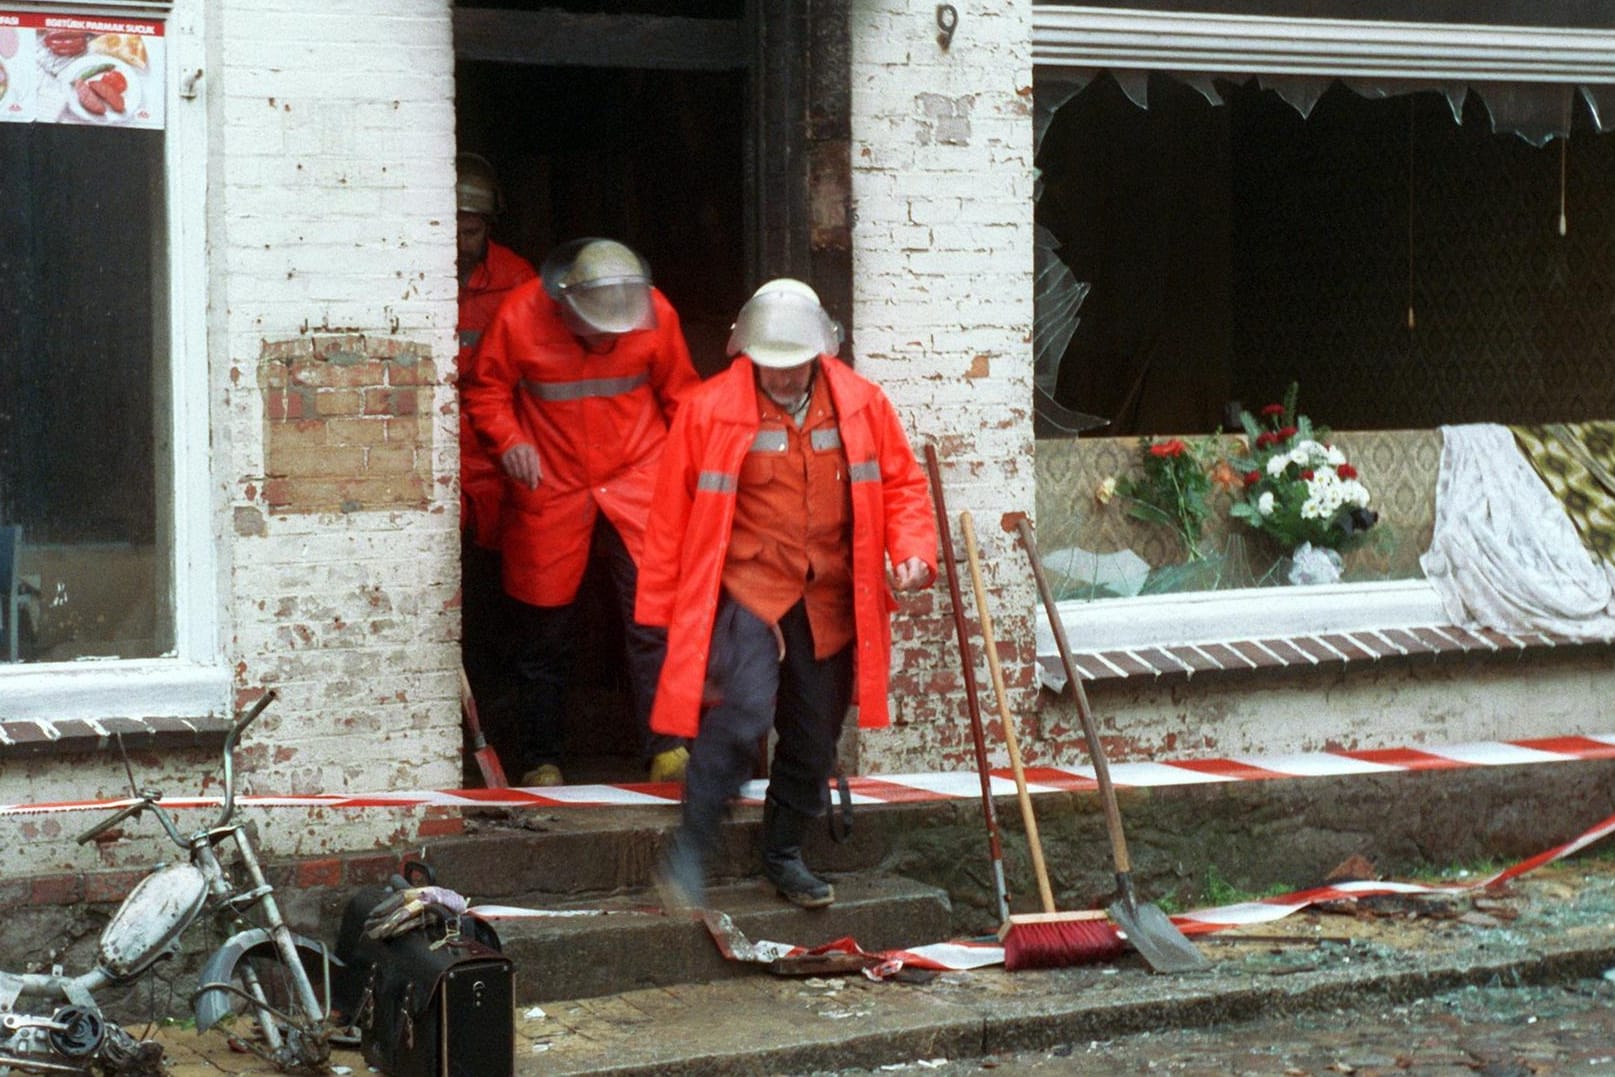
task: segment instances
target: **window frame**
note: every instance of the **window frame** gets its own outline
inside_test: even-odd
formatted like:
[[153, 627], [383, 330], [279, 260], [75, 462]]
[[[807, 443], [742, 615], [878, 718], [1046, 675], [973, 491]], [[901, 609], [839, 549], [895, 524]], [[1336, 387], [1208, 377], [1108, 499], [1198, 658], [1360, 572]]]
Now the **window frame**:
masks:
[[88, 3], [10, 3], [10, 9], [44, 13], [71, 12], [164, 22], [165, 78], [164, 174], [168, 283], [168, 403], [166, 420], [157, 427], [157, 467], [170, 473], [169, 504], [159, 506], [159, 536], [166, 536], [174, 634], [173, 650], [160, 658], [132, 659], [102, 658], [0, 666], [0, 718], [55, 723], [120, 718], [193, 718], [228, 715], [231, 679], [221, 650], [216, 509], [213, 495], [210, 379], [208, 361], [206, 214], [207, 108], [201, 94], [206, 69], [201, 0], [176, 0], [172, 3], [104, 0]]
[[[1507, 25], [1450, 24], [1309, 17], [1168, 12], [1036, 4], [1032, 8], [1034, 76], [1064, 71], [1145, 70], [1178, 73], [1283, 74], [1441, 81], [1615, 85], [1615, 35], [1606, 30]], [[1183, 642], [1249, 639], [1258, 629], [1265, 637], [1309, 637], [1324, 632], [1442, 626], [1451, 623], [1434, 589], [1424, 578], [1318, 587], [1282, 587], [1059, 602], [1058, 611], [1073, 652], [1132, 651]], [[1053, 649], [1045, 613], [1039, 611], [1040, 653]]]

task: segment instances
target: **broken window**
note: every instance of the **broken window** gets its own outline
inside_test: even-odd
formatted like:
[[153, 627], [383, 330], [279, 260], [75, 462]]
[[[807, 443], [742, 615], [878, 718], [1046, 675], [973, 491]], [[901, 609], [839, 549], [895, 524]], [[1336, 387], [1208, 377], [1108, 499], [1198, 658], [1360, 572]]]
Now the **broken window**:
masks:
[[[1444, 423], [1577, 421], [1615, 414], [1615, 380], [1607, 376], [1615, 327], [1615, 258], [1605, 186], [1615, 171], [1615, 138], [1601, 133], [1597, 94], [1567, 86], [1439, 87], [1274, 77], [1178, 79], [1161, 73], [1106, 72], [1076, 89], [1069, 81], [1039, 82], [1039, 112], [1046, 120], [1039, 147], [1039, 376], [1056, 404], [1106, 423], [1090, 430], [1112, 436], [1185, 434], [1230, 426], [1231, 408], [1279, 401], [1291, 381], [1300, 382], [1303, 409], [1341, 430], [1424, 428]], [[1049, 412], [1043, 433], [1053, 434], [1074, 425]]]
[[[1177, 641], [1448, 623], [1418, 560], [1430, 543], [1443, 424], [1592, 422], [1615, 413], [1615, 244], [1605, 189], [1615, 170], [1615, 136], [1608, 135], [1615, 64], [1607, 33], [1595, 29], [1398, 23], [1284, 16], [1084, 9], [1050, 5], [1034, 7], [1037, 267], [1034, 334], [1040, 531], [1072, 607], [1065, 626], [1078, 650]], [[1291, 587], [1292, 552], [1229, 516], [1240, 492], [1239, 416], [1282, 401], [1293, 385], [1299, 406], [1359, 468], [1381, 519], [1334, 586]], [[1139, 473], [1143, 451], [1178, 438], [1227, 465], [1213, 476], [1204, 545], [1192, 556], [1164, 523], [1129, 515], [1106, 481]]]

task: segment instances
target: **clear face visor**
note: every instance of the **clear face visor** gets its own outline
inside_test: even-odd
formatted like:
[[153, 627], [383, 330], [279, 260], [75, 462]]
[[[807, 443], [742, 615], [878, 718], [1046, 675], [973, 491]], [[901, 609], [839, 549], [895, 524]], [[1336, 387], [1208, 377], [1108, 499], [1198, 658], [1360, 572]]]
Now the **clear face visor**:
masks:
[[781, 291], [754, 296], [741, 309], [734, 324], [726, 349], [730, 356], [745, 352], [758, 365], [775, 368], [791, 367], [807, 362], [821, 354], [836, 354], [840, 344], [839, 330], [818, 303], [805, 296]]
[[657, 321], [648, 280], [641, 276], [598, 279], [559, 286], [559, 303], [563, 319], [573, 333], [584, 336], [607, 334], [619, 334], [656, 327]]

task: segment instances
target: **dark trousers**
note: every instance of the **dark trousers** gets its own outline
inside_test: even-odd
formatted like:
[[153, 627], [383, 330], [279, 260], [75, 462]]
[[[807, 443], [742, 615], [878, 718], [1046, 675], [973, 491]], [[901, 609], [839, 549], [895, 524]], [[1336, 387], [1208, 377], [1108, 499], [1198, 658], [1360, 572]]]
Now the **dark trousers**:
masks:
[[499, 553], [475, 545], [468, 532], [462, 535], [462, 663], [486, 725], [488, 718], [488, 703], [496, 699], [510, 685], [511, 665], [508, 646], [513, 634], [515, 601], [504, 592], [501, 579], [501, 559]]
[[[560, 763], [564, 729], [564, 706], [576, 655], [577, 601], [563, 606], [539, 607], [517, 601], [514, 666], [520, 682], [520, 747], [523, 771], [545, 763]], [[666, 650], [666, 634], [663, 628], [641, 625], [633, 619], [638, 569], [616, 529], [603, 513], [598, 515], [592, 538], [591, 557], [605, 559], [615, 592], [624, 630], [627, 670], [636, 725], [645, 759], [684, 743], [680, 739], [650, 732], [649, 717]]]
[[770, 627], [725, 594], [715, 618], [707, 675], [708, 692], [719, 700], [704, 712], [691, 752], [685, 779], [684, 821], [695, 841], [710, 849], [726, 807], [752, 773], [759, 742], [772, 729], [779, 734], [769, 773], [768, 798], [804, 816], [821, 816], [827, 803], [827, 782], [834, 765], [836, 746], [852, 695], [853, 647], [848, 647], [824, 660], [816, 659], [804, 603], [798, 603], [779, 622], [785, 653], [781, 660], [778, 639]]

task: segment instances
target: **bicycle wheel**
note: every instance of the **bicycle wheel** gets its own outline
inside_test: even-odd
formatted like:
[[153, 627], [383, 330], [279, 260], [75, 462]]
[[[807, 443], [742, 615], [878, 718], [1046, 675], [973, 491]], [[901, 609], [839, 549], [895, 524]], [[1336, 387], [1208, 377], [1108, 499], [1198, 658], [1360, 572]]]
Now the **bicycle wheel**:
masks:
[[[215, 953], [204, 968], [195, 1002], [198, 1030], [221, 1026], [239, 1046], [265, 1058], [286, 1072], [322, 1071], [329, 1057], [333, 1029], [327, 1019], [329, 987], [327, 951], [322, 944], [294, 935], [301, 967], [287, 967], [273, 941], [262, 928], [238, 935]], [[312, 989], [315, 1012], [303, 1001], [303, 983]]]

